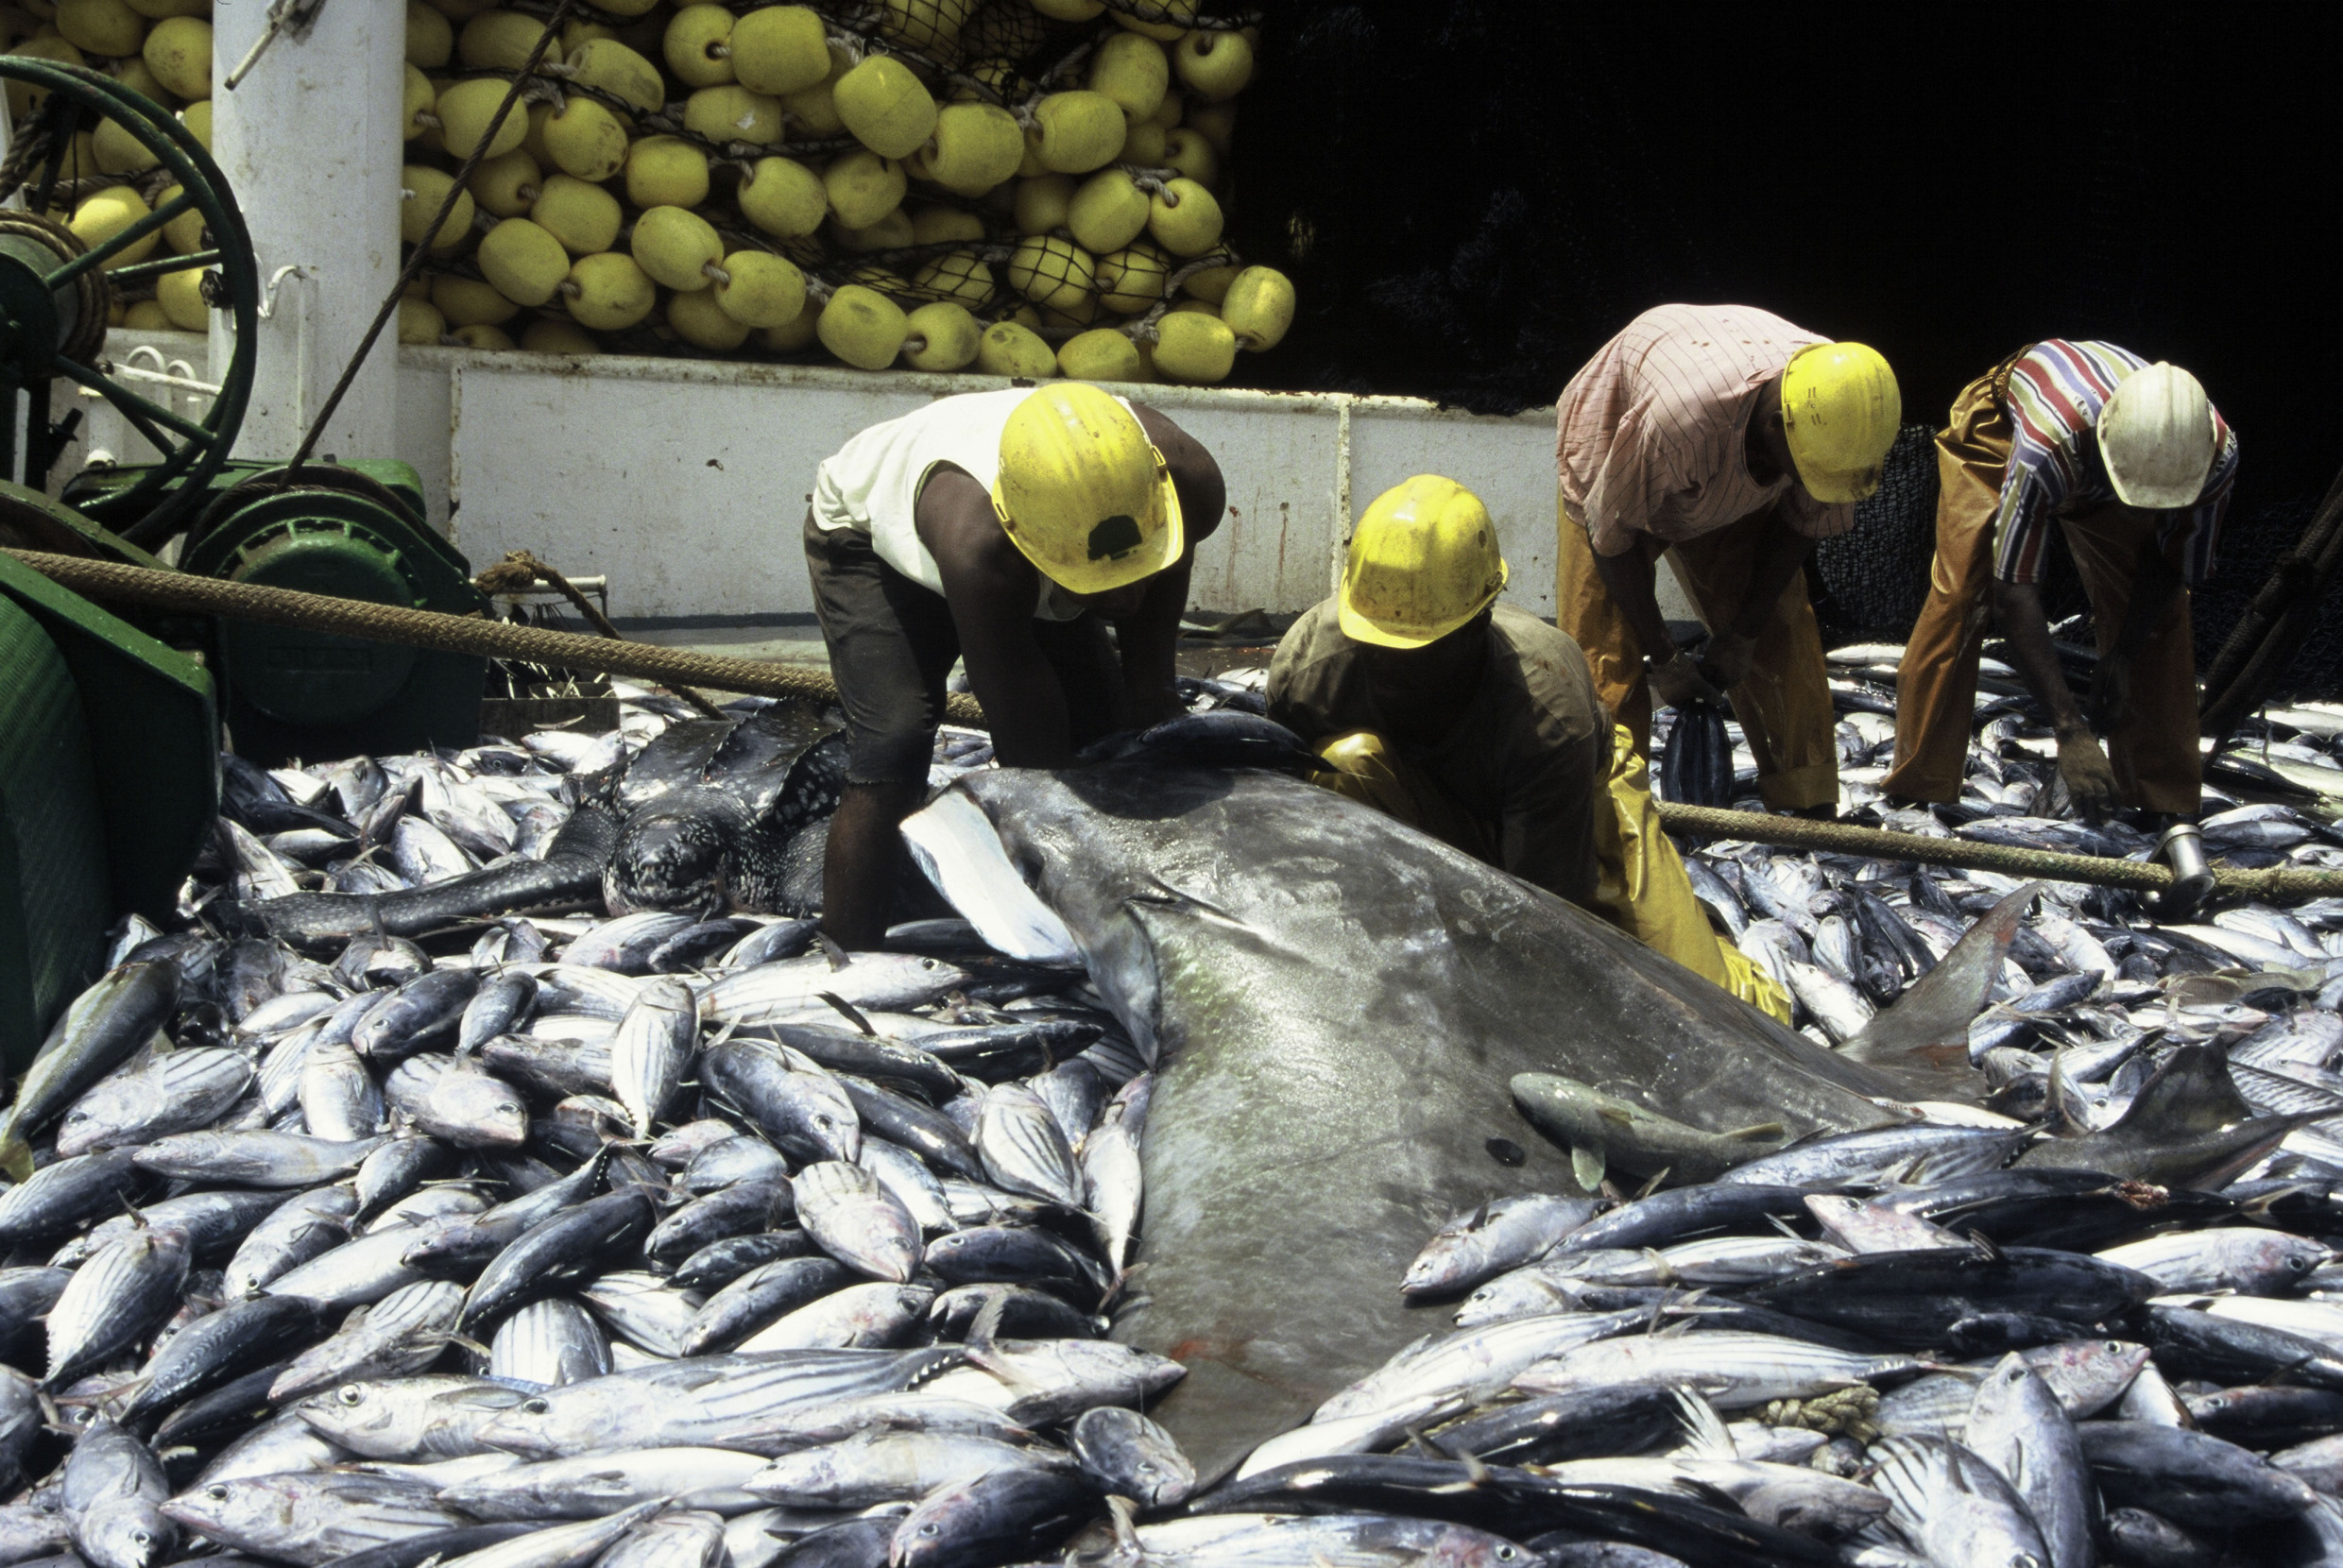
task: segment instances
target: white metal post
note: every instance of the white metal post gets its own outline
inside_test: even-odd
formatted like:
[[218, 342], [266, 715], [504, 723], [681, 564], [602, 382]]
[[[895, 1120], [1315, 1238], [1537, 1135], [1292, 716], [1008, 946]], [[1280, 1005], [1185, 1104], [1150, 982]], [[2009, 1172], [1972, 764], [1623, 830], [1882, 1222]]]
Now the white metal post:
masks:
[[[353, 352], [398, 272], [404, 9], [393, 0], [330, 0], [305, 38], [280, 37], [233, 92], [220, 86], [268, 25], [268, 0], [214, 0], [214, 153], [244, 214], [257, 255], [263, 293], [255, 383], [236, 454], [289, 459]], [[314, 452], [346, 458], [395, 457], [395, 332], [386, 327]], [[226, 317], [214, 313], [212, 363], [227, 364]]]

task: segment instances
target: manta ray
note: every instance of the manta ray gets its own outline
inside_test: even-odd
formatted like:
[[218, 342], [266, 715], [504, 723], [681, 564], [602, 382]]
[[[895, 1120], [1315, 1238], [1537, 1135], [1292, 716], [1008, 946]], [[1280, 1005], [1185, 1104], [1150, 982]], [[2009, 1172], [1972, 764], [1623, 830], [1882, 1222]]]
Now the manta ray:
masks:
[[1439, 1224], [1501, 1193], [1573, 1190], [1571, 1155], [1534, 1132], [1510, 1091], [1518, 1074], [1559, 1073], [1639, 1106], [1692, 1136], [1742, 1134], [1753, 1157], [1803, 1135], [1893, 1124], [1914, 1098], [1975, 1097], [1961, 1042], [1996, 963], [1941, 965], [1935, 1026], [1902, 1016], [1899, 1037], [1856, 1058], [1798, 1034], [1576, 907], [1364, 807], [1276, 771], [1171, 765], [1141, 756], [1058, 772], [995, 770], [960, 778], [905, 827], [924, 869], [991, 946], [1034, 962], [1080, 964], [1158, 1073], [1142, 1144], [1146, 1214], [1117, 1338], [1184, 1361], [1189, 1372], [1156, 1411], [1206, 1474], [1219, 1473], [1418, 1336], [1449, 1327], [1445, 1313], [1404, 1304], [1397, 1287], [1407, 1264]]

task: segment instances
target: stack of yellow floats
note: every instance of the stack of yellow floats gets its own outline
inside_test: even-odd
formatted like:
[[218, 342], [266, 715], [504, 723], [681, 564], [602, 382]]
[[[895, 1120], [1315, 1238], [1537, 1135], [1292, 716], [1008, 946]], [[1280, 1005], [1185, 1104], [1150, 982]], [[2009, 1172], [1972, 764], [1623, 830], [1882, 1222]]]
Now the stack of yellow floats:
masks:
[[546, 28], [539, 16], [466, 0], [410, 3], [405, 239], [432, 247], [440, 270], [406, 305], [406, 337], [565, 352], [662, 351], [662, 340], [722, 355], [828, 353], [852, 366], [1205, 383], [1228, 379], [1240, 349], [1269, 349], [1291, 324], [1293, 291], [1281, 273], [1242, 265], [1223, 243], [1221, 196], [1237, 96], [1253, 77], [1255, 34], [1148, 0], [900, 0], [851, 14], [802, 6], [602, 0], [593, 21], [568, 21], [536, 67], [525, 115], [501, 128], [442, 228], [427, 232], [453, 179]]
[[[211, 0], [17, 0], [0, 7], [0, 34], [13, 53], [91, 66], [113, 77], [178, 114], [207, 149], [211, 144], [213, 38]], [[179, 194], [179, 188], [149, 152], [110, 120], [77, 134], [61, 163], [51, 213], [91, 246], [111, 237]], [[113, 306], [112, 324], [151, 329], [206, 330], [209, 311], [201, 296], [199, 267], [168, 273]], [[166, 226], [161, 234], [134, 242], [105, 264], [113, 269], [147, 260], [158, 251], [186, 253], [203, 248], [200, 215], [191, 211]], [[45, 94], [26, 83], [8, 85], [9, 111], [20, 135]]]
[[[573, 6], [441, 225], [431, 222], [546, 29], [551, 1], [407, 0], [402, 238], [430, 250], [429, 267], [402, 304], [402, 340], [572, 353], [694, 351], [742, 358], [828, 354], [851, 366], [1206, 383], [1230, 379], [1240, 350], [1273, 348], [1292, 320], [1292, 285], [1274, 269], [1244, 265], [1223, 240], [1224, 169], [1239, 95], [1254, 76], [1256, 29], [1198, 12], [1189, 0], [887, 0], [863, 8], [603, 0]], [[205, 0], [17, 0], [0, 9], [17, 49], [108, 69], [182, 114], [208, 144], [212, 44]], [[62, 215], [94, 243], [167, 197], [147, 156], [103, 126], [77, 147]], [[207, 323], [192, 268], [123, 310], [128, 325], [199, 330]], [[192, 215], [159, 237], [169, 250], [200, 247]]]

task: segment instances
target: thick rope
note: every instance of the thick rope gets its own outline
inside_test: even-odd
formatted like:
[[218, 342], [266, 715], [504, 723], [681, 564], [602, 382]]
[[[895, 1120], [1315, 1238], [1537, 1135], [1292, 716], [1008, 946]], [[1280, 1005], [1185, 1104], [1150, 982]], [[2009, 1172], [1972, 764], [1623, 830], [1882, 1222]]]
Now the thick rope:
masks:
[[[394, 606], [44, 553], [10, 550], [7, 554], [65, 588], [91, 598], [248, 621], [477, 656], [502, 658], [758, 695], [836, 702], [838, 688], [827, 671], [773, 662], [712, 656], [633, 641], [618, 641], [508, 622]], [[956, 724], [982, 725], [982, 709], [972, 696], [955, 693], [948, 698], [946, 717]]]
[[[9, 550], [5, 553], [60, 585], [89, 597], [487, 657], [495, 657], [751, 694], [835, 702], [839, 689], [827, 670], [743, 659], [246, 584], [39, 552]], [[1797, 818], [1655, 802], [1665, 826], [1679, 832], [1896, 861], [1924, 862], [2155, 893], [2168, 888], [2173, 876], [2166, 865], [1915, 835]], [[2343, 872], [2280, 868], [2250, 870], [2215, 868], [2217, 889], [2225, 895], [2272, 901], [2343, 895]], [[953, 724], [983, 726], [982, 707], [970, 694], [949, 695], [945, 717]]]
[[[2019, 878], [2035, 878], [2160, 893], [2169, 888], [2173, 873], [2165, 864], [2055, 852], [1906, 833], [1790, 817], [1655, 801], [1664, 825], [1671, 830], [1711, 839], [1730, 839], [1895, 861], [1914, 861], [1990, 871]], [[2262, 900], [2300, 899], [2343, 894], [2343, 872], [2280, 867], [2257, 870], [2215, 867], [2216, 889], [2225, 895]]]

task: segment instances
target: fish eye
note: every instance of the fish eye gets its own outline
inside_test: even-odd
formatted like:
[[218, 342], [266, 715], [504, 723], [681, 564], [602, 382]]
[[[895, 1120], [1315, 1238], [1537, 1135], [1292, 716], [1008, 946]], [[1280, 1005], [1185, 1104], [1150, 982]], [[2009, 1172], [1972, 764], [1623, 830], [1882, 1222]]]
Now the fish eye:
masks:
[[151, 1538], [148, 1532], [142, 1529], [133, 1531], [131, 1538], [134, 1543], [141, 1548], [145, 1547], [151, 1543]]
[[340, 1403], [346, 1406], [353, 1406], [363, 1402], [365, 1395], [363, 1389], [354, 1385], [344, 1385], [337, 1392], [336, 1396]]
[[524, 1402], [520, 1407], [522, 1411], [535, 1415], [546, 1414], [549, 1408], [548, 1402], [540, 1398], [534, 1398]]
[[2104, 1348], [2111, 1353], [2120, 1355], [2123, 1349], [2122, 1342], [2110, 1340], [2104, 1343]]
[[1514, 1560], [1518, 1554], [1514, 1548], [1509, 1545], [1496, 1547], [1494, 1555], [1498, 1561], [1510, 1561]]
[[226, 1502], [230, 1495], [229, 1488], [223, 1484], [214, 1484], [205, 1489], [205, 1497], [215, 1502]]
[[934, 1522], [931, 1521], [922, 1524], [917, 1533], [923, 1537], [932, 1539], [940, 1534], [940, 1527]]

